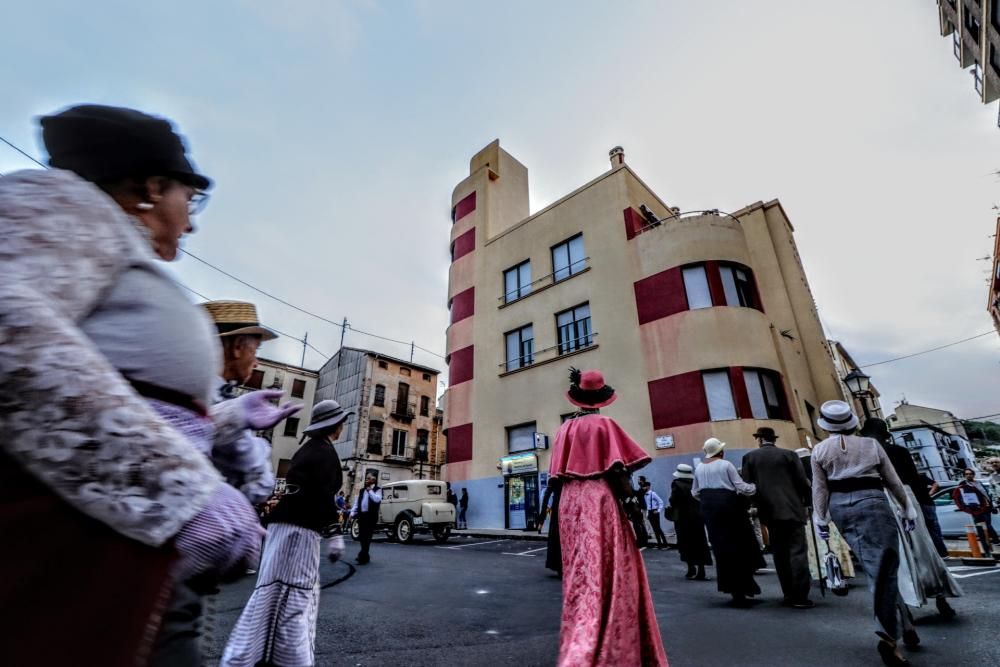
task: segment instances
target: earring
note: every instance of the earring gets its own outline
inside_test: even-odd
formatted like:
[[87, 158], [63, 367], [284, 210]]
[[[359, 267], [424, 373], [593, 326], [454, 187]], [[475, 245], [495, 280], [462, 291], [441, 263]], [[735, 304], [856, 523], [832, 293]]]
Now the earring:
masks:
[[137, 210], [144, 211], [148, 211], [154, 209], [154, 204], [147, 202], [140, 202], [135, 205]]

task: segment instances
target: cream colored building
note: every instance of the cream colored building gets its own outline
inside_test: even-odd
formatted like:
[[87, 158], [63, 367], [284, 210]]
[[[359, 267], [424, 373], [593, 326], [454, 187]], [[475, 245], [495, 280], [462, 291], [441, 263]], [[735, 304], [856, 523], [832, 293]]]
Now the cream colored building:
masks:
[[250, 379], [243, 389], [281, 389], [286, 392], [283, 401], [291, 401], [303, 404], [303, 408], [295, 415], [284, 420], [268, 431], [264, 431], [259, 434], [272, 443], [272, 463], [278, 479], [283, 479], [291, 459], [298, 447], [302, 431], [308, 423], [312, 408], [319, 373], [311, 370], [262, 358], [258, 359]]
[[438, 370], [368, 350], [344, 347], [320, 368], [315, 400], [333, 399], [355, 414], [348, 418], [336, 447], [345, 469], [343, 490], [352, 498], [359, 490], [367, 473], [372, 472], [384, 483], [412, 479], [440, 479], [441, 467], [445, 460], [447, 444], [441, 430], [442, 417], [437, 407]]
[[626, 163], [621, 148], [612, 149], [609, 170], [540, 211], [529, 212], [527, 168], [493, 142], [471, 159], [469, 176], [454, 189], [447, 345], [450, 381], [445, 397], [448, 460], [446, 477], [457, 492], [469, 488], [469, 524], [474, 527], [531, 527], [547, 477], [549, 443], [572, 406], [564, 399], [570, 367], [601, 369], [620, 399], [602, 412], [616, 419], [655, 459], [643, 472], [662, 496], [677, 464], [698, 458], [704, 440], [712, 435], [728, 442], [731, 459], [754, 445], [751, 435], [758, 426], [774, 427], [781, 446], [796, 448], [821, 436], [813, 422], [822, 401], [841, 397], [840, 386], [794, 241], [792, 226], [779, 201], [757, 202], [731, 214], [714, 211], [681, 212], [655, 194]]

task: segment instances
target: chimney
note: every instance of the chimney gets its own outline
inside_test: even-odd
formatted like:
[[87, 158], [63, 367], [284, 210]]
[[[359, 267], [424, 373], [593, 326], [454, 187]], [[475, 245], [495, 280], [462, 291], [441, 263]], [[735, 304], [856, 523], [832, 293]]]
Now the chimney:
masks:
[[616, 146], [609, 151], [609, 156], [611, 164], [611, 168], [614, 169], [622, 166], [625, 162], [625, 154], [623, 148], [620, 146]]

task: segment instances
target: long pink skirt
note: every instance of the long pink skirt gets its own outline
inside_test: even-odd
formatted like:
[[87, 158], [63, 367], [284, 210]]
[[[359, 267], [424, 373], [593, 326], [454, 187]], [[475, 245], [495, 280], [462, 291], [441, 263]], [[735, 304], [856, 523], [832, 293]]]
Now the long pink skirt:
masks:
[[626, 521], [607, 483], [602, 479], [565, 481], [561, 492], [559, 514], [563, 567], [563, 607], [558, 665], [562, 667], [596, 666], [639, 667], [668, 665], [657, 622], [642, 557], [636, 545], [633, 530]]

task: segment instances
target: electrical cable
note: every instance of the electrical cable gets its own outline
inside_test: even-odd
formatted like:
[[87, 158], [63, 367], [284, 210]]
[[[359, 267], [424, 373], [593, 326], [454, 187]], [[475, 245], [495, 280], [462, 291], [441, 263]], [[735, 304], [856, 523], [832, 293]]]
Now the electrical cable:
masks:
[[0, 141], [1, 141], [20, 154], [33, 162], [44, 169], [50, 168], [36, 159], [32, 156], [15, 145], [2, 136], [0, 136]]
[[976, 335], [929, 349], [898, 357], [876, 362], [860, 364], [857, 366], [860, 368], [866, 368], [894, 362], [918, 356], [968, 342], [988, 335], [996, 334], [996, 331], [992, 330]]

